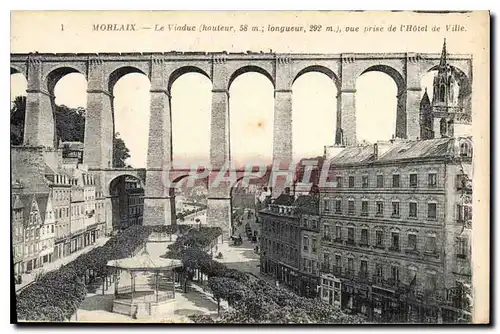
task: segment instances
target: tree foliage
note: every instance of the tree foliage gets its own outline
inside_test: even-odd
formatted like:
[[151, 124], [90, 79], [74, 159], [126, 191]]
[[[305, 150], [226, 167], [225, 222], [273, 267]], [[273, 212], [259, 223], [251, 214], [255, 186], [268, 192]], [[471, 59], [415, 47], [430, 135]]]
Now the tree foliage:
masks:
[[16, 304], [17, 316], [19, 320], [40, 321], [59, 321], [70, 318], [88, 293], [83, 278], [89, 269], [93, 270], [97, 276], [105, 276], [107, 272], [107, 264], [110, 260], [128, 257], [135, 254], [145, 245], [152, 228], [145, 226], [132, 226], [119, 234], [111, 238], [105, 245], [95, 248], [79, 257], [70, 263], [54, 271], [48, 273], [22, 291], [16, 298]]
[[113, 167], [120, 168], [127, 167], [131, 167], [126, 164], [126, 160], [131, 157], [130, 156], [130, 152], [128, 148], [126, 146], [123, 140], [118, 136], [121, 135], [117, 132], [114, 137], [113, 142]]
[[[84, 142], [86, 110], [81, 107], [75, 108], [71, 108], [64, 105], [56, 105], [54, 111], [55, 123], [55, 127], [57, 142]], [[24, 127], [26, 113], [26, 96], [17, 96], [12, 103], [10, 119], [11, 121], [11, 145], [23, 145]], [[130, 152], [124, 143], [123, 139], [119, 138], [119, 133], [115, 133], [113, 144], [113, 167], [123, 168], [127, 166], [126, 161], [130, 156]]]

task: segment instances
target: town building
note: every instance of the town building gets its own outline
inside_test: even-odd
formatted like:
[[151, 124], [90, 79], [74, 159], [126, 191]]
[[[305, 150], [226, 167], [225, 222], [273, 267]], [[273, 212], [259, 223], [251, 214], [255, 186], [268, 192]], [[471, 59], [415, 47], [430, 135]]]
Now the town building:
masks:
[[127, 195], [128, 207], [128, 226], [137, 225], [142, 225], [143, 221], [144, 197], [144, 189], [142, 188], [138, 179], [132, 178], [125, 178], [125, 191]]
[[71, 247], [70, 253], [73, 253], [80, 250], [84, 247], [85, 219], [85, 206], [84, 187], [78, 183], [76, 178], [71, 179], [72, 188], [71, 186], [70, 209], [71, 214], [70, 219]]
[[329, 161], [329, 183], [320, 187], [321, 236], [321, 280], [322, 298], [328, 302], [381, 320], [452, 321], [456, 318], [457, 288], [464, 282], [471, 282], [470, 253], [471, 189], [466, 180], [472, 180], [472, 142], [469, 137], [461, 138], [444, 138], [416, 141], [398, 141], [346, 148]]
[[300, 217], [296, 209], [294, 194], [293, 196], [287, 188], [286, 192], [280, 195], [265, 208], [259, 211], [260, 220], [262, 223], [262, 231], [260, 241], [260, 269], [262, 274], [272, 277], [299, 294], [301, 287], [300, 274], [301, 242]]
[[320, 275], [320, 267], [319, 256], [321, 244], [320, 224], [319, 205], [319, 194], [310, 194], [308, 195], [299, 195], [296, 200], [295, 203], [300, 219], [301, 241], [301, 263], [300, 267], [301, 279], [300, 295], [313, 298], [317, 297]]
[[22, 192], [22, 185], [18, 182], [14, 182], [11, 187], [12, 191], [12, 198], [11, 202], [12, 208], [11, 220], [12, 250], [12, 256], [14, 269], [14, 273], [16, 277], [24, 272], [23, 260], [24, 256], [24, 205], [21, 199], [20, 195]]
[[23, 260], [24, 272], [28, 273], [41, 266], [40, 260], [41, 242], [40, 230], [43, 224], [43, 217], [45, 217], [45, 211], [46, 205], [49, 195], [48, 193], [35, 194], [31, 193], [25, 193], [18, 196], [23, 205], [24, 233], [24, 256]]
[[124, 176], [114, 180], [111, 185], [111, 198], [113, 226], [113, 230], [122, 230], [134, 225], [142, 225], [144, 204], [144, 189], [136, 178]]
[[[55, 219], [52, 201], [52, 194], [49, 194], [45, 202], [45, 210], [42, 210], [43, 214], [42, 219], [42, 224], [40, 227], [40, 238], [39, 247], [40, 251], [38, 265], [42, 266], [48, 263], [52, 262], [53, 258], [55, 239]], [[41, 203], [43, 206], [43, 201]]]

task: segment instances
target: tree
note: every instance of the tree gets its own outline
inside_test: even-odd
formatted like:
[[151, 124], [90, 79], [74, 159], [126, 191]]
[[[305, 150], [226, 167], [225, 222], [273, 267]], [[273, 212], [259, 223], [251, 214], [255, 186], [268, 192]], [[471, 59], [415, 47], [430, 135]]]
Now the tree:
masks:
[[[86, 111], [83, 107], [71, 108], [64, 105], [56, 105], [54, 113], [55, 121], [55, 130], [58, 141], [66, 142], [71, 141], [84, 143], [85, 123]], [[13, 102], [11, 110], [11, 145], [22, 145], [23, 141], [26, 110], [26, 96], [17, 96]], [[130, 157], [130, 152], [124, 143], [123, 139], [119, 138], [119, 133], [115, 133], [113, 141], [113, 166], [118, 168], [127, 167], [131, 167], [124, 162]]]
[[24, 131], [24, 123], [26, 108], [26, 96], [16, 96], [12, 104], [10, 117], [11, 127], [11, 145], [22, 145], [23, 141]]
[[126, 146], [123, 140], [124, 139], [119, 138], [120, 135], [117, 131], [114, 136], [113, 145], [113, 167], [118, 168], [128, 167], [125, 161], [129, 158], [130, 158], [130, 152], [128, 148]]

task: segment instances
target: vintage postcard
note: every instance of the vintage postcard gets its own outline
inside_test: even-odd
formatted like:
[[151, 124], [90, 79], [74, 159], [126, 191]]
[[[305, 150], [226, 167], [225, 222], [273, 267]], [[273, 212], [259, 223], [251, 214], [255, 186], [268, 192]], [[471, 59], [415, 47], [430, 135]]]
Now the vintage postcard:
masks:
[[490, 322], [489, 279], [489, 170], [490, 12], [311, 12], [14, 11], [11, 15], [11, 259], [13, 322], [129, 323], [300, 324], [466, 324]]

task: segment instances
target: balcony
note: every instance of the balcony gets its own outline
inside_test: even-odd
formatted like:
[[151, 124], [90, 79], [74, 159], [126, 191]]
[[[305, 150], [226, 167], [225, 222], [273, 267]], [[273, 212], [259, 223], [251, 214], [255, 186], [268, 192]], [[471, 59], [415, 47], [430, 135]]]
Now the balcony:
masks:
[[389, 251], [396, 252], [401, 252], [401, 250], [399, 246], [397, 245], [391, 245], [393, 246], [389, 247]]
[[377, 275], [373, 275], [372, 278], [372, 283], [375, 285], [383, 286], [384, 278], [381, 276]]
[[415, 255], [419, 255], [419, 251], [417, 249], [413, 248], [407, 248], [409, 249], [405, 249], [405, 253], [408, 254]]
[[386, 247], [382, 244], [377, 244], [373, 247], [376, 249], [380, 249], [384, 250], [385, 248]]
[[349, 246], [354, 246], [356, 245], [354, 239], [349, 239], [347, 240], [346, 240], [345, 244]]
[[322, 241], [330, 243], [331, 241], [332, 243], [332, 239], [330, 235], [323, 235], [322, 240]]
[[359, 247], [361, 247], [368, 248], [369, 246], [368, 242], [365, 240], [366, 241], [362, 241], [359, 243]]
[[342, 244], [343, 242], [344, 241], [340, 238], [335, 238], [334, 241], [336, 243]]
[[435, 251], [424, 251], [424, 256], [428, 256], [432, 257], [439, 258], [439, 254]]

